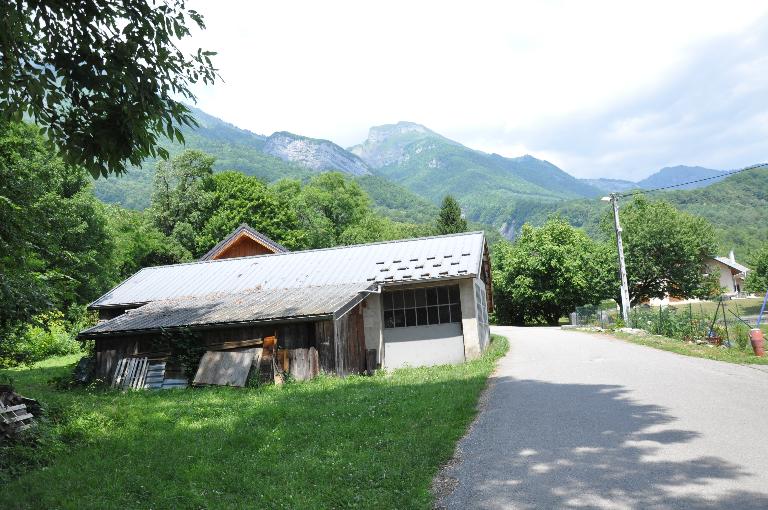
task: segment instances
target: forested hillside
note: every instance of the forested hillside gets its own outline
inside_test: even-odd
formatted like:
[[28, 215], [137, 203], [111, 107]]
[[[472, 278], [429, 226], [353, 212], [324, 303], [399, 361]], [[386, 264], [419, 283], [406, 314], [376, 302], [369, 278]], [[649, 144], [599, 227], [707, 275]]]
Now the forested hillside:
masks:
[[[435, 217], [438, 203], [448, 194], [455, 196], [467, 218], [475, 224], [498, 231], [508, 238], [514, 237], [524, 223], [543, 224], [549, 215], [556, 213], [593, 235], [599, 235], [598, 222], [607, 209], [598, 198], [607, 192], [666, 186], [704, 177], [719, 176], [722, 172], [705, 168], [680, 166], [662, 169], [640, 182], [606, 179], [579, 180], [550, 163], [530, 156], [509, 158], [470, 149], [419, 124], [408, 122], [372, 127], [365, 142], [345, 150], [332, 142], [279, 132], [267, 137], [243, 130], [194, 108], [200, 127], [183, 129], [186, 146], [176, 143], [165, 144], [171, 155], [177, 155], [185, 148], [199, 149], [215, 158], [214, 171], [235, 170], [258, 178], [268, 185], [286, 177], [306, 183], [312, 176], [330, 169], [338, 169], [353, 178], [368, 195], [377, 214], [402, 223], [427, 224]], [[763, 192], [768, 186], [764, 179], [765, 171], [759, 170], [696, 184], [700, 189], [667, 191], [654, 193], [682, 209], [708, 218], [715, 226], [722, 252], [734, 247], [742, 257], [753, 252], [761, 239], [767, 238], [768, 201]], [[149, 206], [156, 161], [147, 161], [142, 168], [135, 168], [125, 177], [96, 180], [95, 193], [103, 201], [142, 211]]]
[[377, 173], [434, 202], [449, 194], [458, 199], [466, 215], [472, 220], [492, 224], [498, 224], [498, 211], [507, 209], [520, 200], [557, 201], [567, 198], [597, 196], [601, 191], [575, 178], [548, 162], [529, 156], [510, 158], [474, 150], [442, 136], [421, 125], [409, 122], [400, 122], [395, 124], [372, 127], [367, 139], [361, 144], [351, 147], [350, 151], [360, 156]]
[[[719, 244], [720, 253], [724, 254], [734, 248], [740, 260], [750, 260], [768, 237], [768, 168], [756, 168], [727, 177], [707, 187], [693, 190], [675, 190], [651, 193], [652, 198], [665, 200], [682, 210], [704, 217], [714, 225]], [[521, 201], [506, 211], [505, 227], [511, 231], [516, 231], [526, 222], [541, 226], [551, 214], [557, 214], [568, 220], [572, 225], [583, 228], [593, 236], [601, 235], [599, 224], [608, 212], [608, 205], [596, 199], [566, 201], [558, 203], [538, 203], [534, 201]]]

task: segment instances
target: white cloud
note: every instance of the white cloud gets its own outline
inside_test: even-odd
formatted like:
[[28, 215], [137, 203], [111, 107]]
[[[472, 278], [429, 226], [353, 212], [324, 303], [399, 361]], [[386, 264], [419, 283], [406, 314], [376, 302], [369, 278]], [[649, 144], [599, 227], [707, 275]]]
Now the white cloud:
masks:
[[[527, 152], [550, 159], [573, 174], [640, 177], [656, 168], [672, 162], [727, 167], [740, 165], [761, 147], [755, 136], [738, 129], [721, 141], [736, 146], [708, 146], [722, 134], [729, 113], [743, 120], [746, 112], [729, 112], [728, 104], [754, 111], [753, 123], [765, 112], [764, 61], [757, 59], [768, 44], [754, 29], [756, 20], [768, 11], [764, 2], [643, 2], [632, 5], [622, 2], [321, 2], [303, 1], [257, 2], [239, 1], [215, 2], [199, 0], [190, 5], [204, 15], [209, 29], [196, 35], [191, 44], [220, 52], [215, 60], [225, 82], [198, 91], [200, 108], [235, 124], [266, 135], [279, 129], [332, 140], [345, 146], [362, 141], [371, 125], [407, 120], [419, 122], [466, 145], [511, 156]], [[727, 67], [732, 77], [724, 81], [712, 73], [711, 66]], [[694, 77], [713, 82], [690, 88]], [[736, 65], [725, 59], [738, 56]], [[710, 116], [700, 110], [718, 110]]]

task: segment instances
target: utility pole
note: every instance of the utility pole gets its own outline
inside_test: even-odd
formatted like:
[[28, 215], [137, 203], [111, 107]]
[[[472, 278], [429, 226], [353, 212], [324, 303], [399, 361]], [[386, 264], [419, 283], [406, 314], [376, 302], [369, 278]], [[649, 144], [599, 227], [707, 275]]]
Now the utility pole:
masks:
[[621, 310], [624, 323], [629, 327], [630, 325], [629, 317], [630, 301], [627, 276], [624, 255], [622, 239], [622, 231], [619, 220], [618, 193], [611, 193], [608, 197], [604, 197], [600, 200], [609, 201], [612, 203], [617, 245], [621, 284]]

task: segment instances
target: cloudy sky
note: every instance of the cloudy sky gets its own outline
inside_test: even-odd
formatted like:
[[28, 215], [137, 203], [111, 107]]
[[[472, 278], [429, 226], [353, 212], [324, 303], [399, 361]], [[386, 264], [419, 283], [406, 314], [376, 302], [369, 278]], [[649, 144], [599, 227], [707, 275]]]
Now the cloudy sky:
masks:
[[215, 61], [224, 81], [212, 87], [197, 88], [200, 109], [262, 135], [285, 130], [350, 146], [365, 139], [369, 126], [405, 120], [415, 121], [470, 147], [511, 157], [528, 153], [550, 161], [576, 176], [640, 179], [662, 167], [683, 164], [730, 169], [768, 160], [768, 1], [580, 2], [385, 1], [230, 1], [195, 0], [189, 5], [206, 16], [207, 30], [196, 33], [188, 45], [218, 51]]

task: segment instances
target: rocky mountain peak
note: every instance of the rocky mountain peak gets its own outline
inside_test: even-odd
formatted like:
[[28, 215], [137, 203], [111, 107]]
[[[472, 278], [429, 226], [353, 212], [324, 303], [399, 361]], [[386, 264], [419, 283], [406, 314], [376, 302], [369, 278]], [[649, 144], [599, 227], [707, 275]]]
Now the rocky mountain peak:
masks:
[[404, 158], [406, 148], [415, 142], [427, 139], [439, 139], [449, 143], [454, 143], [420, 124], [406, 121], [401, 121], [394, 124], [388, 124], [371, 127], [367, 139], [361, 144], [354, 146], [348, 150], [357, 155], [373, 168], [379, 168], [396, 163]]
[[276, 132], [267, 139], [263, 149], [264, 153], [275, 156], [286, 161], [293, 162], [317, 172], [332, 170], [336, 170], [353, 175], [367, 175], [371, 173], [366, 163], [357, 156], [330, 141], [305, 137], [287, 132]]

